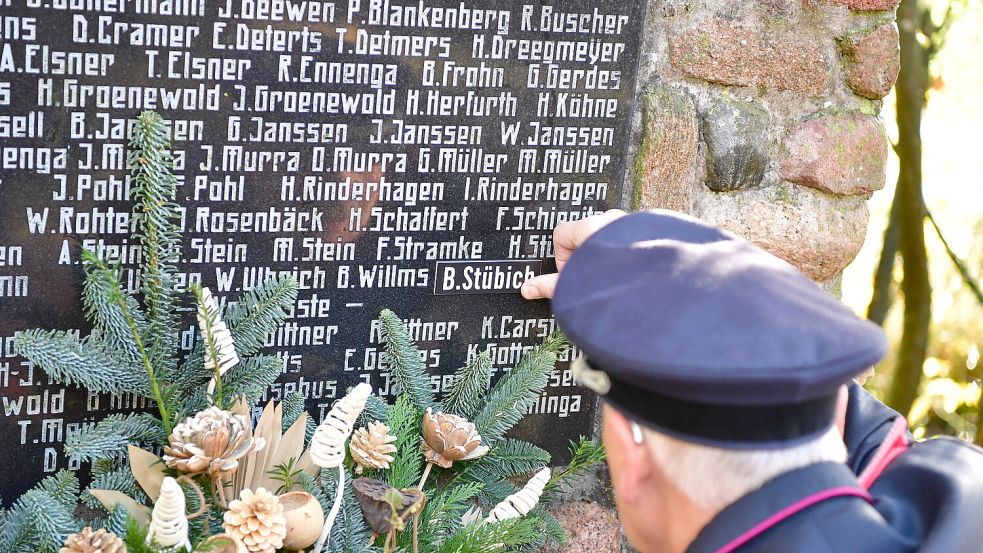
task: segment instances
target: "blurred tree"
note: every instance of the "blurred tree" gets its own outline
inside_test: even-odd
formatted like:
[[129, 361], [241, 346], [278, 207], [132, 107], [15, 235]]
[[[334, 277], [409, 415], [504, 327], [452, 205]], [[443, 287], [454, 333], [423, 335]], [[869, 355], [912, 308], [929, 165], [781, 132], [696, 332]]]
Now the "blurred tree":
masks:
[[940, 23], [934, 22], [931, 6], [917, 0], [902, 0], [898, 12], [901, 70], [895, 87], [897, 100], [898, 143], [894, 145], [900, 164], [898, 181], [880, 261], [874, 279], [874, 292], [868, 310], [869, 320], [883, 324], [892, 299], [893, 272], [896, 260], [900, 256], [903, 271], [900, 289], [904, 299], [904, 314], [903, 331], [893, 376], [885, 401], [901, 413], [909, 413], [917, 394], [928, 347], [931, 316], [931, 287], [925, 243], [924, 224], [927, 213], [922, 195], [922, 163], [921, 118], [927, 103], [927, 93], [932, 84], [930, 69], [931, 61], [941, 48], [954, 14], [953, 5], [963, 2], [950, 0]]

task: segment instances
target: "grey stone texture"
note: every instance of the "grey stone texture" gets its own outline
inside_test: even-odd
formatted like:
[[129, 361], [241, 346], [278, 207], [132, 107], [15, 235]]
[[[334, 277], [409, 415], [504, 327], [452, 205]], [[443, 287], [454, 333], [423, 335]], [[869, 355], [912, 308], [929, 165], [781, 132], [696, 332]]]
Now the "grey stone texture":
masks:
[[769, 114], [758, 104], [725, 97], [713, 103], [707, 111], [702, 114], [700, 126], [707, 153], [706, 184], [712, 190], [720, 192], [746, 189], [756, 186], [762, 181], [768, 162], [768, 138]]

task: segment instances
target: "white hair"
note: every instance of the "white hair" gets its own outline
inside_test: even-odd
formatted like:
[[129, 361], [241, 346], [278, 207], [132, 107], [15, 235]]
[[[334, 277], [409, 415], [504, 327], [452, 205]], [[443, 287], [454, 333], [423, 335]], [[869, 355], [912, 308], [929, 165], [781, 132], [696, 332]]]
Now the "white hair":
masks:
[[651, 430], [645, 429], [646, 440], [650, 452], [668, 479], [676, 484], [695, 504], [714, 514], [739, 498], [759, 488], [765, 483], [780, 474], [818, 462], [833, 462], [844, 463], [848, 455], [839, 430], [834, 425], [825, 433], [815, 439], [786, 448], [762, 450], [730, 450], [690, 443]]

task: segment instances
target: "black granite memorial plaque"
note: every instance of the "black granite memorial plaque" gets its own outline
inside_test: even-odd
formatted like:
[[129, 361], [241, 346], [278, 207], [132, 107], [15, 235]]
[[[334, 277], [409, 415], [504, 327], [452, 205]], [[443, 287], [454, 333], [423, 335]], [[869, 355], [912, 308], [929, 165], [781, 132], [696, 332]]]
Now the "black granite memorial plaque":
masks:
[[[498, 373], [554, 328], [547, 303], [524, 303], [515, 288], [529, 273], [552, 269], [551, 230], [559, 222], [579, 218], [620, 203], [643, 4], [642, 0], [530, 2], [513, 0], [0, 0], [0, 429], [1, 496], [9, 500], [55, 470], [69, 465], [60, 445], [72, 430], [109, 414], [148, 407], [134, 398], [101, 396], [53, 384], [11, 351], [13, 333], [35, 327], [87, 330], [80, 304], [82, 246], [123, 264], [130, 285], [140, 253], [130, 236], [125, 146], [135, 115], [153, 109], [170, 121], [184, 230], [181, 288], [199, 280], [221, 298], [234, 297], [279, 271], [295, 274], [302, 290], [295, 311], [267, 347], [284, 360], [284, 373], [267, 396], [276, 399], [300, 390], [317, 419], [346, 388], [364, 379], [385, 395], [388, 389], [385, 367], [380, 364], [378, 312], [387, 306], [405, 318], [430, 367], [446, 375], [482, 350], [490, 353]], [[517, 432], [552, 451], [562, 464], [568, 440], [591, 431], [594, 400], [574, 383], [565, 361]], [[189, 347], [195, 329], [189, 316], [182, 344]], [[436, 376], [432, 384], [442, 390], [447, 379]]]

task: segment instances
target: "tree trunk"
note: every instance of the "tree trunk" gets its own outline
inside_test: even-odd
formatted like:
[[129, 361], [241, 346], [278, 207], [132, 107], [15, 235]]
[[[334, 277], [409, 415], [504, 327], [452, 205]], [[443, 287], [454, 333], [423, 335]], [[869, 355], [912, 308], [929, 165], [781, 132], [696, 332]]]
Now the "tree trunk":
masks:
[[893, 282], [894, 284], [893, 274], [899, 247], [900, 235], [899, 221], [900, 197], [896, 192], [893, 201], [888, 223], [883, 236], [883, 245], [878, 265], [875, 273], [871, 300], [867, 310], [867, 319], [883, 327], [883, 325], [894, 298]]
[[931, 312], [931, 292], [924, 235], [925, 209], [921, 192], [922, 174], [922, 150], [920, 126], [927, 85], [927, 55], [915, 36], [922, 17], [915, 0], [902, 0], [898, 12], [898, 19], [900, 35], [901, 71], [896, 86], [900, 169], [897, 191], [899, 205], [898, 220], [900, 235], [899, 251], [902, 260], [903, 274], [901, 288], [904, 298], [904, 318], [903, 333], [894, 374], [886, 403], [904, 415], [908, 413], [917, 394], [927, 350]]

